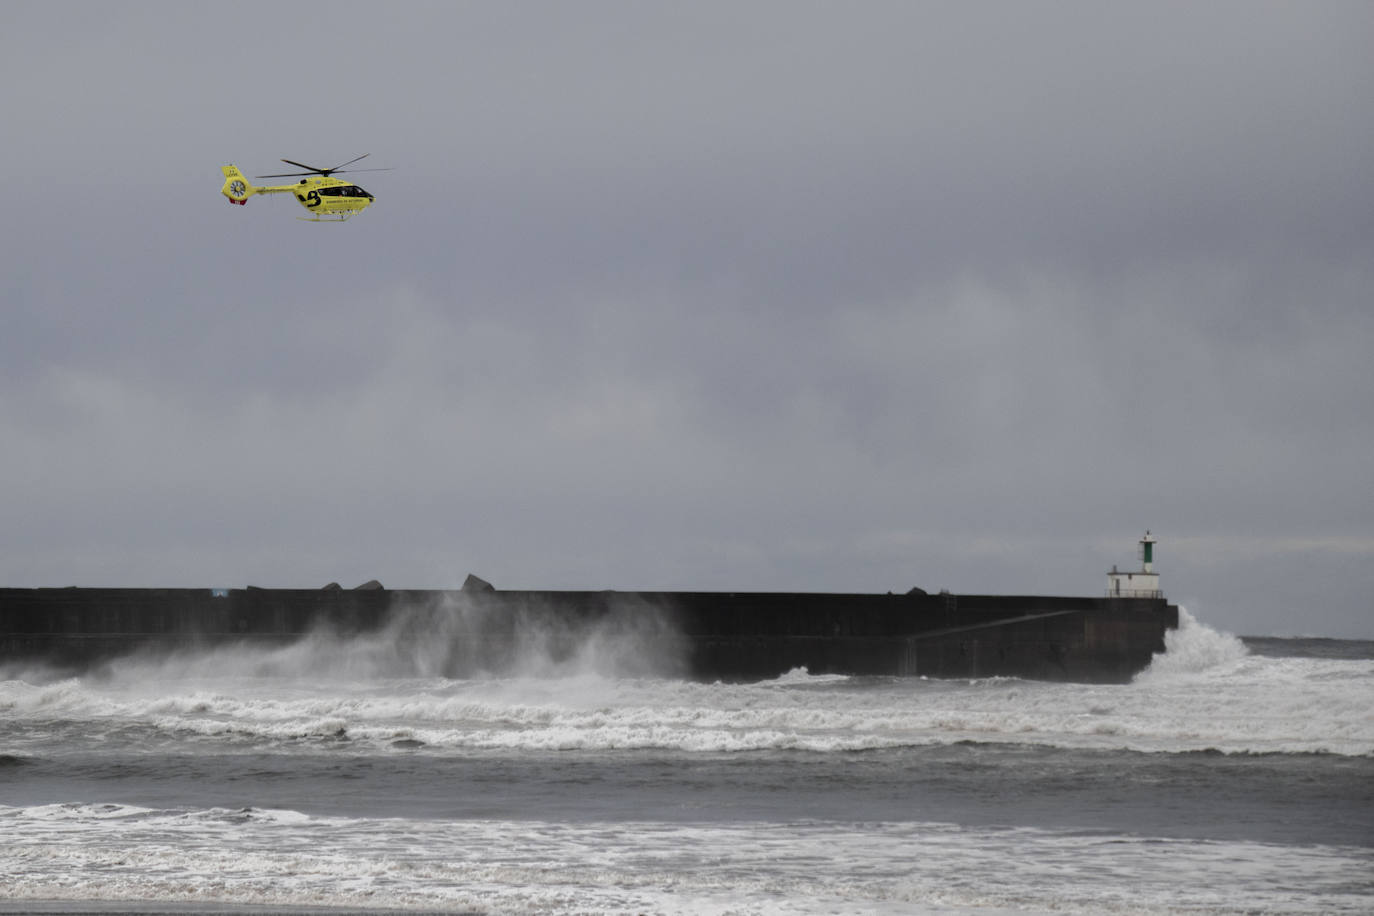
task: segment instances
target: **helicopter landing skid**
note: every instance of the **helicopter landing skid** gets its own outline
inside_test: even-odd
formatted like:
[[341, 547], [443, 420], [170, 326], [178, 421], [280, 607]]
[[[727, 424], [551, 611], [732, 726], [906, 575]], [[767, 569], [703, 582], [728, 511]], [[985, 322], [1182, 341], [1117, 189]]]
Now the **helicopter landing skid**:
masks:
[[357, 213], [362, 211], [348, 211], [350, 212], [327, 216], [322, 215], [310, 217], [295, 217], [300, 221], [323, 222], [344, 222]]

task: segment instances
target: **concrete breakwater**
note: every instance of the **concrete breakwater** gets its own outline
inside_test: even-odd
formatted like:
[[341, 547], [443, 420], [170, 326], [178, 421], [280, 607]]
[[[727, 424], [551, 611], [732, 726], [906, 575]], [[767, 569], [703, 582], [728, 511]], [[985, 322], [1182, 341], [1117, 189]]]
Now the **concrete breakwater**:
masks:
[[80, 670], [135, 653], [186, 652], [233, 645], [281, 647], [325, 632], [332, 638], [380, 641], [414, 654], [422, 674], [458, 677], [535, 670], [591, 653], [623, 673], [731, 680], [769, 679], [803, 666], [813, 674], [961, 677], [1009, 676], [1095, 682], [1126, 682], [1164, 648], [1164, 632], [1178, 625], [1178, 609], [1161, 598], [1005, 596], [912, 593], [898, 595], [753, 592], [647, 592], [498, 590], [471, 576], [462, 590], [352, 589], [0, 588], [0, 663], [37, 663]]

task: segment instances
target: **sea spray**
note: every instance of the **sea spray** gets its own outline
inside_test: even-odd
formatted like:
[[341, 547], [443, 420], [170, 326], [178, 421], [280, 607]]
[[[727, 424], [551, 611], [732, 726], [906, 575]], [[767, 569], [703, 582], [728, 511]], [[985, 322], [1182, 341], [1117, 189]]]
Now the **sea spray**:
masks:
[[170, 652], [141, 652], [110, 662], [101, 673], [118, 681], [223, 677], [296, 678], [353, 683], [412, 678], [573, 677], [587, 673], [607, 677], [671, 677], [683, 674], [686, 659], [685, 644], [668, 613], [643, 601], [622, 601], [605, 613], [572, 619], [536, 602], [514, 610], [486, 605], [462, 595], [448, 594], [395, 607], [381, 629], [353, 633], [324, 622], [288, 645], [261, 645], [247, 641], [218, 647]]
[[18, 739], [38, 746], [64, 731], [111, 747], [131, 743], [138, 753], [181, 741], [299, 753], [332, 752], [344, 736], [356, 753], [392, 753], [395, 740], [419, 742], [430, 754], [511, 751], [656, 749], [687, 754], [786, 751], [828, 754], [884, 749], [984, 744], [1158, 752], [1374, 754], [1373, 661], [1275, 657], [1247, 654], [1240, 642], [1183, 613], [1181, 626], [1147, 673], [1126, 685], [1085, 685], [1004, 678], [937, 680], [917, 678], [816, 676], [797, 669], [770, 681], [747, 684], [710, 683], [640, 673], [634, 663], [661, 664], [661, 634], [643, 626], [650, 618], [604, 621], [580, 630], [536, 631], [533, 622], [506, 618], [519, 650], [461, 678], [442, 675], [471, 621], [434, 606], [418, 609], [379, 631], [352, 634], [321, 631], [291, 647], [243, 646], [163, 658], [127, 659], [103, 674], [42, 684], [0, 681], [0, 717], [8, 717]]
[[1148, 668], [1136, 677], [1136, 681], [1144, 683], [1157, 678], [1201, 673], [1212, 669], [1235, 664], [1249, 654], [1243, 642], [1234, 635], [1217, 630], [1199, 621], [1184, 607], [1179, 606], [1179, 627], [1165, 633], [1165, 651], [1154, 655]]

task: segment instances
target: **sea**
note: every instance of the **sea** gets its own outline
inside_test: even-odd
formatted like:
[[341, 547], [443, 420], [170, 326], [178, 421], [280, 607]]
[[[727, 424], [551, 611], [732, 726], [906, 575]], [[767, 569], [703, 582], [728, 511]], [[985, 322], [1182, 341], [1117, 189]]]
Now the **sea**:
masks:
[[949, 680], [815, 675], [800, 669], [757, 683], [706, 683], [649, 674], [606, 645], [542, 663], [536, 647], [520, 667], [460, 681], [431, 673], [423, 629], [350, 637], [319, 633], [292, 646], [133, 657], [75, 674], [13, 664], [0, 672], [0, 912], [450, 912], [480, 914], [1366, 914], [1374, 912], [1374, 641], [1232, 637], [1183, 611], [1164, 651], [1129, 684], [1095, 685], [1000, 678]]

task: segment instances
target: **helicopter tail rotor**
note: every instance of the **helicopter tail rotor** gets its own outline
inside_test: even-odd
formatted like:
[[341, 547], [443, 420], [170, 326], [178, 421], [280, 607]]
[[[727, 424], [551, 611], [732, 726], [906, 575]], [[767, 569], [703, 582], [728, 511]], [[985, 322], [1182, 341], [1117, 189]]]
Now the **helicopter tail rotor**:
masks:
[[247, 179], [235, 165], [229, 165], [221, 168], [226, 180], [220, 192], [233, 204], [245, 205], [248, 198], [258, 191]]

